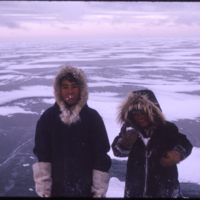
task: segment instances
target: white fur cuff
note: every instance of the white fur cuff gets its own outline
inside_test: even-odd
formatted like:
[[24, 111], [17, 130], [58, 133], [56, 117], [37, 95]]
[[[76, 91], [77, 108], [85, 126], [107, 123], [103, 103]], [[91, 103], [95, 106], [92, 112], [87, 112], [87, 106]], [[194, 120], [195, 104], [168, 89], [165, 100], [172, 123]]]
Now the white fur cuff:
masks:
[[108, 187], [109, 180], [110, 176], [109, 178], [109, 173], [107, 172], [105, 172], [97, 170], [94, 169], [93, 172], [93, 182], [92, 189], [93, 197], [105, 197]]
[[51, 163], [47, 162], [37, 162], [32, 165], [33, 172], [33, 176], [35, 183], [35, 189], [37, 194], [41, 197], [50, 197], [51, 195], [52, 178], [51, 177]]

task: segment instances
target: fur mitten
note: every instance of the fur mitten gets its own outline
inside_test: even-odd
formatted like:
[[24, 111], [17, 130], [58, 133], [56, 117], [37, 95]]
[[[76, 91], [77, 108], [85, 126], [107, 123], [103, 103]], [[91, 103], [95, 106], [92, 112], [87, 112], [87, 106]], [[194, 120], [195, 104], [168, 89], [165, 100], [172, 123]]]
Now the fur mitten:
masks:
[[51, 163], [47, 162], [37, 162], [32, 165], [33, 172], [33, 176], [35, 184], [35, 189], [37, 194], [41, 197], [50, 197], [51, 195], [52, 178], [51, 177]]
[[173, 150], [166, 152], [162, 157], [160, 161], [160, 164], [164, 167], [169, 167], [175, 165], [180, 162], [182, 158], [181, 157], [181, 153], [175, 150]]
[[107, 172], [105, 172], [97, 170], [94, 169], [93, 172], [93, 184], [91, 189], [93, 194], [93, 197], [105, 197], [108, 187], [109, 181], [109, 173]]
[[121, 139], [120, 137], [117, 143], [119, 147], [125, 150], [126, 148], [126, 150], [130, 150], [133, 145], [136, 141], [138, 137], [137, 131], [134, 129], [127, 129], [125, 133], [124, 131], [122, 135], [121, 133]]

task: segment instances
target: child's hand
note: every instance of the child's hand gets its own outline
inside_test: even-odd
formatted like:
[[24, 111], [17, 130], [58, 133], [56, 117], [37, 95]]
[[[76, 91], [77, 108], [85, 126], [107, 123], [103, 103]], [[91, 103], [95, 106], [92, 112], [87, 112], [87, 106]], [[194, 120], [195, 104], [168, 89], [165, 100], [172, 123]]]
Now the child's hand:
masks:
[[132, 145], [136, 142], [138, 136], [135, 130], [129, 130], [122, 134], [122, 137], [118, 140], [118, 144], [121, 148], [126, 149], [131, 149]]
[[175, 165], [181, 161], [181, 155], [178, 151], [174, 150], [172, 150], [167, 152], [165, 153], [167, 154], [164, 154], [164, 157], [163, 155], [160, 161], [160, 164], [164, 167], [169, 167]]

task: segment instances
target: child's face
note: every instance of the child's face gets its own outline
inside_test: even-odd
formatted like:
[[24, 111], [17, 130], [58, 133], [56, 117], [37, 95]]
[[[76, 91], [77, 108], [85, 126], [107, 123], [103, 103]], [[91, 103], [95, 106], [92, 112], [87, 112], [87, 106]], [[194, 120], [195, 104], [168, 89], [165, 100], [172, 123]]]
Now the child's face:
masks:
[[147, 114], [143, 112], [136, 112], [138, 113], [133, 113], [133, 116], [132, 114], [134, 122], [140, 127], [145, 128], [149, 126], [150, 125], [150, 121]]
[[80, 98], [80, 89], [78, 85], [76, 83], [68, 81], [69, 80], [63, 80], [61, 84], [61, 95], [63, 99], [66, 103], [66, 104], [70, 106], [75, 105], [77, 104]]

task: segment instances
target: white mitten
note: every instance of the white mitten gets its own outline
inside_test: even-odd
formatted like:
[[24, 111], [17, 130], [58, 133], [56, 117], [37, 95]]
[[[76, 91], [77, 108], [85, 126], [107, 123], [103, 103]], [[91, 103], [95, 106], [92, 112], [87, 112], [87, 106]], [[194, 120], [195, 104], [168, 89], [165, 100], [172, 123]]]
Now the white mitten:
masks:
[[110, 177], [108, 172], [105, 172], [97, 170], [94, 169], [93, 172], [93, 184], [91, 190], [92, 188], [93, 197], [105, 197], [106, 193], [108, 188], [109, 180]]
[[47, 162], [37, 162], [32, 165], [33, 172], [33, 176], [35, 183], [35, 189], [37, 194], [41, 197], [50, 197], [51, 195], [52, 180], [51, 173], [51, 163]]

